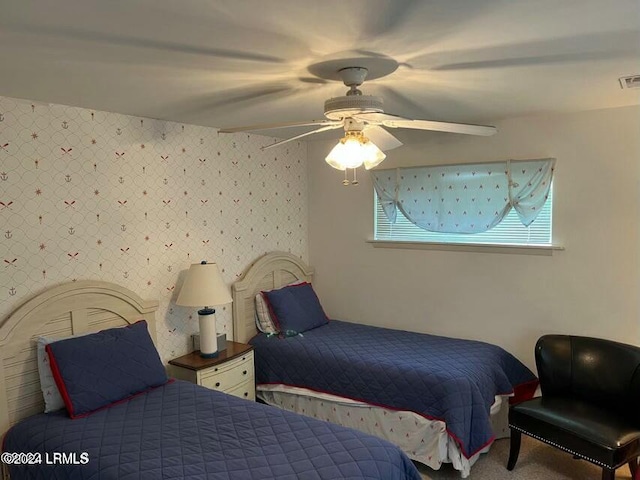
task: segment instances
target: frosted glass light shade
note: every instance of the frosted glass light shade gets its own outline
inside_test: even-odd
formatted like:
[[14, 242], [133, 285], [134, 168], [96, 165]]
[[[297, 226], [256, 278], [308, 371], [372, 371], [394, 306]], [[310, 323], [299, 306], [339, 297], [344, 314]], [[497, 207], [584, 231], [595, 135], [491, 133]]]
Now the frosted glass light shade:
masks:
[[232, 302], [232, 298], [228, 286], [224, 283], [217, 264], [215, 263], [201, 263], [191, 265], [176, 301], [176, 305], [201, 307], [208, 306], [215, 306], [227, 304]]
[[346, 136], [340, 140], [327, 156], [324, 160], [332, 167], [343, 171], [348, 168], [354, 169], [359, 167], [364, 164], [366, 169], [373, 168], [382, 162], [386, 156], [374, 143], [370, 141], [360, 132], [347, 132]]
[[369, 141], [362, 146], [365, 151], [363, 163], [366, 170], [373, 168], [380, 164], [386, 157], [386, 156], [375, 144]]

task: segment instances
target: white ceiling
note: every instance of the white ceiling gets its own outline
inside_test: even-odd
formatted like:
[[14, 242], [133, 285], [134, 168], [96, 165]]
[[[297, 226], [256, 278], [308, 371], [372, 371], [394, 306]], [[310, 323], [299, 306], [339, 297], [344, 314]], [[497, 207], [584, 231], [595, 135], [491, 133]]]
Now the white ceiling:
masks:
[[[339, 82], [321, 82], [308, 71], [307, 66], [333, 58], [387, 56], [401, 63], [397, 71], [385, 77], [364, 83], [362, 92], [384, 96], [386, 112], [413, 118], [470, 123], [492, 123], [508, 117], [547, 112], [577, 111], [640, 104], [640, 89], [622, 90], [617, 78], [640, 73], [640, 0], [163, 0], [3, 0], [0, 16], [0, 95], [218, 127], [279, 121], [283, 122], [322, 119], [324, 99], [345, 94], [347, 88]], [[281, 130], [262, 132], [276, 137], [299, 132]]]

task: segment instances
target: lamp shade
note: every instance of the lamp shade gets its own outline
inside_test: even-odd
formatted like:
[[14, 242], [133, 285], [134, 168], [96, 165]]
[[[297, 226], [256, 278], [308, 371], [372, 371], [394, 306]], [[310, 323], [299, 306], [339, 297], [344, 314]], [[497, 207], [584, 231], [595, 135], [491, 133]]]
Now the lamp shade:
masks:
[[185, 306], [215, 306], [227, 304], [232, 302], [232, 298], [228, 287], [225, 283], [221, 275], [217, 264], [203, 262], [199, 264], [192, 264], [189, 269], [175, 304]]
[[365, 137], [359, 130], [355, 132], [346, 132], [345, 137], [342, 138], [326, 157], [325, 160], [330, 166], [339, 170], [352, 169], [358, 168], [364, 163], [366, 170], [376, 166], [384, 160], [386, 156], [376, 145]]

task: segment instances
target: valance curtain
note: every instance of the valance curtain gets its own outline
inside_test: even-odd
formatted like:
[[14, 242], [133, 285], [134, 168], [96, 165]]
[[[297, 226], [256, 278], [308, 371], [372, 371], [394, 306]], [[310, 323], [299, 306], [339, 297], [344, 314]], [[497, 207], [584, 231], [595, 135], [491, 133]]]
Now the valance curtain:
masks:
[[555, 164], [555, 158], [529, 160], [511, 160], [479, 164], [466, 164], [413, 167], [370, 171], [378, 198], [390, 222], [395, 224], [398, 208], [407, 219], [422, 229], [445, 233], [481, 233], [497, 225], [514, 207], [523, 225], [528, 226], [533, 222], [548, 197]]

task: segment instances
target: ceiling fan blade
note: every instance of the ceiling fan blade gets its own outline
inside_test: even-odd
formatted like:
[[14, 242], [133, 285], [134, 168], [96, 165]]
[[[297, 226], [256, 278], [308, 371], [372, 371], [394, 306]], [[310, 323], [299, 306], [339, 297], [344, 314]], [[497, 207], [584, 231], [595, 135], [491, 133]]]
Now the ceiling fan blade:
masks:
[[306, 122], [287, 122], [279, 123], [259, 124], [244, 126], [224, 128], [217, 131], [220, 133], [231, 133], [251, 131], [294, 127], [315, 126], [333, 126], [340, 127], [343, 125], [343, 121], [321, 120], [313, 120]]
[[385, 113], [364, 113], [353, 116], [358, 120], [364, 121], [370, 124], [376, 124], [385, 126], [391, 128], [403, 128], [423, 130], [441, 131], [445, 132], [485, 136], [489, 136], [495, 134], [498, 130], [493, 126], [489, 126], [425, 120], [414, 120], [391, 114]]
[[403, 145], [397, 138], [383, 128], [379, 126], [367, 126], [364, 130], [365, 136], [374, 143], [380, 150], [384, 151], [388, 151]]
[[314, 130], [283, 140], [274, 143], [260, 148], [264, 150], [277, 146], [302, 138], [306, 136], [318, 133], [339, 128], [342, 128], [342, 122], [339, 123], [322, 127], [318, 129]]
[[400, 120], [387, 120], [383, 121], [383, 125], [390, 128], [403, 128], [435, 131], [484, 136], [489, 136], [494, 135], [497, 131], [496, 127], [492, 126], [488, 126], [469, 124], [423, 120], [416, 120], [402, 119]]

